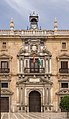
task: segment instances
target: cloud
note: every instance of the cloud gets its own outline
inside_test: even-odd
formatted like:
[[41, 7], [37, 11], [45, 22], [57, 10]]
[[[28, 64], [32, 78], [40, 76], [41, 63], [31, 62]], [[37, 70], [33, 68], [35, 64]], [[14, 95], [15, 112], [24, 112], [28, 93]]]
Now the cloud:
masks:
[[10, 7], [14, 9], [20, 14], [23, 16], [25, 16], [26, 13], [30, 13], [32, 10], [33, 9], [35, 8], [33, 7], [32, 6], [29, 1], [25, 0], [5, 0]]
[[[39, 18], [39, 22], [42, 27], [42, 24], [44, 28], [46, 26], [51, 27], [52, 25], [51, 21], [52, 22], [53, 22], [55, 17], [59, 20], [60, 24], [62, 24], [62, 21], [66, 23], [67, 23], [66, 20], [69, 21], [68, 19], [69, 19], [68, 15], [69, 13], [69, 0], [3, 0], [7, 3], [7, 7], [9, 5], [12, 12], [13, 10], [13, 17], [17, 16], [15, 15], [17, 14], [17, 15], [18, 20], [17, 20], [20, 25], [19, 20], [19, 19], [24, 21], [24, 26], [27, 22], [28, 18], [26, 17], [30, 16], [28, 15], [34, 11], [40, 16]], [[22, 18], [18, 18], [19, 17], [21, 15], [21, 17]], [[18, 14], [19, 12], [19, 15]]]

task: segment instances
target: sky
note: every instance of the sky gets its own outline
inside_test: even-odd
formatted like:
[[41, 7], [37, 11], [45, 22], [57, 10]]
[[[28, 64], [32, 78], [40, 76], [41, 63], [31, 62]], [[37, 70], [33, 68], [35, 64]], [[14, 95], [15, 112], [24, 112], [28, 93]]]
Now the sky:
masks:
[[41, 26], [42, 29], [53, 30], [54, 28], [54, 22], [55, 16], [58, 21], [58, 29], [63, 30], [69, 30], [69, 0], [1, 0], [0, 3], [0, 30], [3, 29], [1, 30], [5, 29], [3, 30], [9, 30], [10, 28], [10, 20], [13, 16], [15, 26], [15, 30], [27, 29], [27, 25], [28, 26], [30, 25], [29, 20], [29, 15], [34, 11], [38, 14], [39, 18], [39, 22], [38, 23], [39, 27]]

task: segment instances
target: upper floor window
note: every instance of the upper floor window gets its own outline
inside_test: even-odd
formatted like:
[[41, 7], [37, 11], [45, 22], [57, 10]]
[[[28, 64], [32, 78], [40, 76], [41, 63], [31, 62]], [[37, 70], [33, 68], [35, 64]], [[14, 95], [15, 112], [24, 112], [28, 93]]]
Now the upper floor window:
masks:
[[61, 88], [68, 88], [68, 83], [61, 83]]
[[68, 61], [61, 61], [61, 69], [68, 69]]
[[1, 88], [8, 88], [8, 83], [6, 82], [2, 82], [1, 84]]
[[66, 49], [66, 42], [62, 42], [62, 49]]
[[39, 73], [39, 70], [38, 59], [35, 59], [35, 62], [33, 62], [33, 59], [30, 59], [30, 72], [33, 73]]
[[59, 71], [61, 72], [59, 73], [68, 73], [68, 61], [61, 61], [61, 67]]
[[8, 68], [8, 61], [1, 61], [1, 68]]
[[9, 68], [8, 61], [1, 61], [0, 68], [0, 73], [9, 73]]
[[2, 48], [5, 49], [6, 47], [6, 42], [3, 42], [2, 44]]

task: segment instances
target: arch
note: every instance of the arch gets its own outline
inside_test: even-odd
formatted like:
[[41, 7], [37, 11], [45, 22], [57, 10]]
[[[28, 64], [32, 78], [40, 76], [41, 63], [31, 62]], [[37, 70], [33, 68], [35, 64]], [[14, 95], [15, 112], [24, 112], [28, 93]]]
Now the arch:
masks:
[[41, 112], [41, 94], [37, 91], [33, 90], [35, 91], [31, 91], [29, 94], [29, 112]]

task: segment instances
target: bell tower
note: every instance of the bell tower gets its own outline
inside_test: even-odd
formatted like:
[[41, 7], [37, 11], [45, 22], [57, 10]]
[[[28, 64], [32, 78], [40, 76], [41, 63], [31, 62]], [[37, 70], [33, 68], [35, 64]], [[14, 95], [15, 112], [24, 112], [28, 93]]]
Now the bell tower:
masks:
[[30, 25], [30, 29], [38, 29], [38, 14], [34, 14], [36, 13], [34, 11], [29, 17]]

